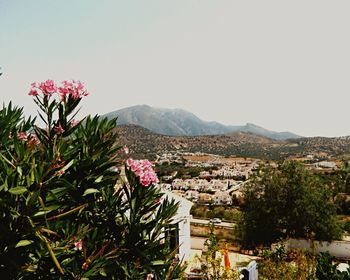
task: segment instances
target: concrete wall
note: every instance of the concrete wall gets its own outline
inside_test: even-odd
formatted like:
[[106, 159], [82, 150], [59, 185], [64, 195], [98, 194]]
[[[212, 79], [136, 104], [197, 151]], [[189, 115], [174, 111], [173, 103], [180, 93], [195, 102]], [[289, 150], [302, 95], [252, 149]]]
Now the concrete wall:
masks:
[[286, 243], [286, 248], [289, 249], [304, 249], [310, 251], [316, 252], [317, 253], [324, 252], [328, 252], [333, 256], [340, 259], [346, 260], [350, 260], [350, 241], [334, 241], [330, 243], [328, 242], [313, 241], [312, 243], [311, 241], [304, 239], [289, 239]]

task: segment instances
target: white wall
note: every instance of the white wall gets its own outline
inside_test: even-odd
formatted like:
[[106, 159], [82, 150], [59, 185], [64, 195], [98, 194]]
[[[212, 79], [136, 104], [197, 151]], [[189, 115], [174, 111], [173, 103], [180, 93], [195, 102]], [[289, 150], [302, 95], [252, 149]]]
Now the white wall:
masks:
[[190, 233], [190, 222], [191, 218], [190, 211], [193, 204], [192, 202], [174, 194], [168, 191], [166, 194], [171, 200], [172, 197], [175, 201], [179, 202], [179, 207], [177, 213], [174, 218], [174, 223], [178, 223], [179, 227], [179, 259], [184, 261], [188, 261], [190, 257], [191, 244]]
[[190, 256], [191, 245], [190, 232], [190, 221], [191, 217], [189, 215], [183, 218], [185, 219], [180, 223], [179, 224], [179, 245], [180, 243], [179, 252], [179, 259], [184, 261], [188, 261]]
[[313, 241], [313, 242], [303, 239], [289, 239], [286, 243], [287, 250], [288, 249], [304, 249], [309, 251], [313, 251], [317, 253], [323, 252], [327, 252], [328, 251], [331, 255], [340, 259], [349, 260], [350, 260], [350, 241], [334, 241], [330, 243], [328, 242]]

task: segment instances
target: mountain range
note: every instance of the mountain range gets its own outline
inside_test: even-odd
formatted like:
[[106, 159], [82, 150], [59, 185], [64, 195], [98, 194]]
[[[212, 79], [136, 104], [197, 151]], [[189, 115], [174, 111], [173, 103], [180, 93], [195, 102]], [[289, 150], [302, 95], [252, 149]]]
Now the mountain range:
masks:
[[269, 130], [251, 123], [239, 126], [225, 125], [214, 121], [210, 122], [202, 120], [192, 113], [182, 109], [173, 109], [157, 108], [146, 105], [138, 105], [111, 112], [103, 116], [110, 118], [118, 117], [118, 124], [125, 125], [131, 124], [141, 126], [151, 131], [162, 135], [175, 136], [188, 136], [211, 135], [220, 135], [235, 132], [247, 132], [277, 140], [282, 140], [299, 138], [302, 137], [290, 132], [277, 132]]

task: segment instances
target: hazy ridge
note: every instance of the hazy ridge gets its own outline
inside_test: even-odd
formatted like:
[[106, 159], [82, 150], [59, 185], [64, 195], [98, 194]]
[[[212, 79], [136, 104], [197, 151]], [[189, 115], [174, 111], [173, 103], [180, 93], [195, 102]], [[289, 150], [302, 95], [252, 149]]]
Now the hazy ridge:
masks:
[[282, 140], [302, 137], [290, 132], [277, 132], [266, 129], [251, 123], [247, 123], [246, 125], [228, 126], [215, 122], [208, 122], [202, 120], [190, 112], [180, 109], [172, 109], [156, 108], [146, 105], [137, 105], [108, 113], [105, 116], [109, 118], [118, 117], [118, 124], [133, 124], [141, 126], [159, 134], [174, 136], [187, 136], [210, 135], [215, 135], [226, 134], [232, 132], [246, 132], [255, 134], [273, 139]]

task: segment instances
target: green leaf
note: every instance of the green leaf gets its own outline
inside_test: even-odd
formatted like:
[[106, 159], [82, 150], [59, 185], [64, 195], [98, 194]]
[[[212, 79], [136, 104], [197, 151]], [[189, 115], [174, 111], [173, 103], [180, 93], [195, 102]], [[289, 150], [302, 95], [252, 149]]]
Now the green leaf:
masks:
[[[73, 258], [69, 258], [62, 260], [61, 263], [62, 266], [66, 265], [72, 262], [73, 260]], [[66, 248], [63, 249], [66, 250]]]
[[106, 277], [107, 277], [107, 274], [104, 269], [101, 269], [99, 272], [100, 275]]
[[66, 165], [60, 170], [62, 171], [66, 171], [69, 167], [73, 165], [75, 160], [74, 159], [72, 160]]
[[45, 208], [45, 210], [41, 211], [38, 212], [34, 214], [34, 217], [36, 217], [44, 215], [49, 213], [54, 210], [56, 210], [62, 206], [60, 205], [52, 205], [50, 206]]
[[13, 209], [10, 210], [10, 211], [12, 218], [16, 219], [17, 218], [21, 216], [21, 214], [17, 211]]
[[28, 191], [27, 188], [23, 187], [17, 187], [9, 189], [9, 191], [11, 194], [18, 195], [22, 194]]
[[18, 172], [21, 177], [22, 175], [22, 168], [19, 166], [17, 166], [17, 172]]
[[83, 195], [84, 196], [91, 194], [101, 192], [99, 190], [92, 188], [90, 188], [86, 190], [85, 191]]
[[28, 246], [29, 245], [35, 242], [31, 240], [21, 240], [16, 244], [15, 248], [20, 247]]
[[0, 191], [4, 190], [5, 191], [9, 190], [8, 189], [8, 187], [7, 180], [4, 182], [5, 183], [0, 186]]
[[1, 153], [0, 154], [0, 155], [2, 158], [4, 160], [10, 165], [14, 168], [16, 168], [16, 166], [10, 161]]
[[104, 176], [99, 176], [95, 181], [96, 183], [100, 183], [102, 181], [103, 177]]
[[155, 260], [157, 261], [153, 261], [152, 260], [151, 265], [156, 265], [154, 266], [159, 265], [164, 265], [165, 263], [165, 261], [161, 260]]

